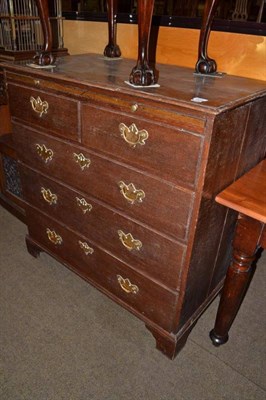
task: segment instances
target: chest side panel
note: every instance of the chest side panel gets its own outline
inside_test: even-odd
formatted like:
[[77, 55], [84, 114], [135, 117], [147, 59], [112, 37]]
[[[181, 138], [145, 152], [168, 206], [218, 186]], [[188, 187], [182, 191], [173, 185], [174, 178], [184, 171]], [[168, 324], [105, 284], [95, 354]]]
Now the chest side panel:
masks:
[[[236, 215], [215, 202], [215, 196], [222, 190], [255, 164], [263, 158], [265, 153], [265, 126], [259, 122], [255, 130], [251, 129], [254, 118], [252, 108], [258, 109], [262, 103], [261, 99], [251, 103], [223, 113], [216, 118], [213, 129], [209, 152], [204, 185], [191, 258], [189, 262], [189, 272], [184, 284], [185, 297], [181, 313], [180, 325], [193, 315], [219, 285], [225, 275], [230, 257], [230, 246]], [[256, 153], [253, 153], [252, 136], [255, 142], [260, 143], [261, 148], [256, 147]], [[252, 154], [252, 163], [246, 155], [249, 150]]]

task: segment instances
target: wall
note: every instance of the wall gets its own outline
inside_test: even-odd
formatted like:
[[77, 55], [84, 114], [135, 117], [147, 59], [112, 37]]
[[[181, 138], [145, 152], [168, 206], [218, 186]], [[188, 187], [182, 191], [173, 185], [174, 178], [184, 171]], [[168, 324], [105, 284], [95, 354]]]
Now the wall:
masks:
[[[210, 37], [209, 50], [209, 55], [217, 61], [219, 71], [234, 75], [249, 77], [256, 79], [266, 80], [266, 37], [262, 36], [248, 35], [219, 32], [212, 32]], [[193, 68], [197, 59], [197, 51], [199, 32], [198, 30], [178, 28], [160, 27], [157, 46], [156, 58], [157, 62], [185, 66]], [[65, 45], [71, 54], [92, 53], [97, 53], [102, 54], [104, 48], [107, 42], [108, 35], [107, 30], [107, 23], [100, 22], [80, 21], [74, 21], [66, 20], [64, 23], [64, 37]], [[137, 59], [137, 25], [118, 24], [118, 43], [125, 58]]]

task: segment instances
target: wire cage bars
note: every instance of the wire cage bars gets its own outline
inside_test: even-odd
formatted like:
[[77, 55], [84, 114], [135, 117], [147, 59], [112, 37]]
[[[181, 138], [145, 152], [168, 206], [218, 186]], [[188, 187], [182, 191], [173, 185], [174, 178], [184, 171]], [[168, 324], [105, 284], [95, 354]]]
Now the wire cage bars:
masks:
[[[18, 59], [22, 59], [27, 58], [42, 50], [43, 43], [44, 39], [39, 15], [35, 0], [0, 0], [0, 57], [4, 57]], [[63, 34], [63, 24], [61, 0], [51, 0], [49, 3], [49, 12], [53, 38], [53, 52], [66, 53], [66, 55], [68, 50], [64, 49]]]

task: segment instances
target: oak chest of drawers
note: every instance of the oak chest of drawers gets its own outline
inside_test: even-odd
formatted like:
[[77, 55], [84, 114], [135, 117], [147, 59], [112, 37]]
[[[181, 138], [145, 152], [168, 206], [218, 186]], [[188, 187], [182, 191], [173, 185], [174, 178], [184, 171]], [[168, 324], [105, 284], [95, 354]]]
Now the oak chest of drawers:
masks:
[[41, 251], [46, 251], [118, 303], [142, 319], [155, 338], [158, 348], [172, 359], [184, 343], [197, 319], [221, 288], [230, 256], [228, 246], [235, 224], [235, 215], [214, 202], [215, 195], [262, 159], [265, 155], [266, 141], [265, 137], [266, 115], [265, 86], [262, 82], [227, 76], [220, 78], [194, 76], [192, 70], [160, 65], [160, 88], [136, 89], [125, 84], [132, 63], [127, 60], [108, 61], [98, 55], [68, 56], [59, 61], [56, 69], [47, 71], [31, 69], [25, 65], [2, 64], [6, 77], [8, 96], [12, 119], [13, 135], [18, 157], [29, 233], [26, 239], [29, 252], [36, 256]]

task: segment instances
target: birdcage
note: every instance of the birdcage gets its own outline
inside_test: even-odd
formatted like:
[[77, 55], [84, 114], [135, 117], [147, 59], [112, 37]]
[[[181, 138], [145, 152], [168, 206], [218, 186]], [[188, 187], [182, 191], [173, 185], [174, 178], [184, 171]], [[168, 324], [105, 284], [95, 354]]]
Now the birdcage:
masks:
[[[0, 0], [0, 58], [23, 59], [31, 58], [33, 55], [42, 50], [43, 42], [43, 33], [37, 6], [35, 0]], [[63, 24], [61, 0], [49, 0], [49, 14], [53, 37], [53, 53], [59, 53], [61, 56], [67, 54], [67, 50], [64, 48], [63, 37]]]

